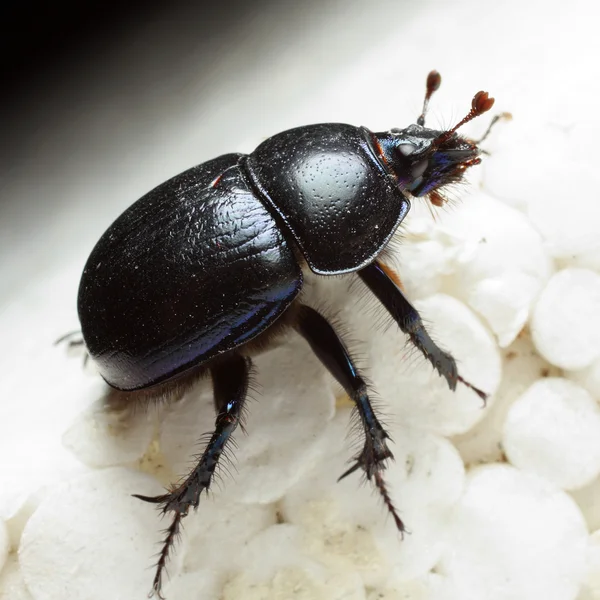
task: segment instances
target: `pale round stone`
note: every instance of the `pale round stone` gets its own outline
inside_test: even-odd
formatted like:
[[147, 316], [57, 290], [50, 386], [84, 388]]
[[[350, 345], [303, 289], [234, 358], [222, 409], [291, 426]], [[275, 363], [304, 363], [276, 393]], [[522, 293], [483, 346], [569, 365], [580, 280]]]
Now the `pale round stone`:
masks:
[[569, 491], [571, 497], [575, 500], [583, 514], [590, 531], [594, 531], [600, 528], [600, 502], [597, 501], [600, 496], [600, 476], [585, 487]]
[[589, 536], [588, 556], [587, 567], [587, 575], [582, 589], [576, 600], [596, 600], [600, 599], [600, 532], [598, 529]]
[[453, 534], [436, 571], [447, 577], [454, 591], [454, 597], [463, 600], [480, 600], [486, 598], [497, 600], [510, 600], [530, 598], [543, 598], [547, 600], [574, 600], [585, 576], [588, 534], [581, 512], [569, 496], [537, 476], [524, 473], [510, 466], [497, 464], [475, 468], [469, 475], [464, 495], [458, 504], [454, 515]]
[[108, 410], [102, 398], [81, 413], [62, 437], [63, 444], [75, 454], [86, 465], [97, 468], [111, 466], [131, 464], [140, 458], [148, 447], [157, 428], [157, 414], [155, 408], [146, 408], [141, 410], [133, 405], [118, 411]]
[[34, 600], [29, 592], [25, 583], [21, 569], [16, 554], [10, 554], [4, 567], [0, 573], [0, 599], [5, 600]]
[[552, 364], [565, 369], [584, 369], [600, 356], [600, 275], [588, 269], [569, 268], [556, 273], [550, 280], [542, 292], [534, 309], [531, 324], [533, 340], [539, 352]]
[[532, 304], [541, 286], [539, 279], [518, 271], [510, 271], [497, 276], [484, 279], [472, 286], [468, 294], [468, 305], [484, 318], [496, 336], [500, 347], [504, 348], [513, 343], [517, 336], [521, 332], [529, 317]]
[[507, 414], [513, 403], [535, 382], [549, 371], [548, 363], [536, 352], [531, 340], [530, 336], [524, 334], [519, 336], [511, 346], [503, 351], [503, 375], [501, 383], [495, 395], [493, 404], [483, 419], [465, 434], [453, 437], [452, 441], [459, 451], [466, 466], [474, 466], [488, 462], [500, 462], [505, 459], [502, 444], [503, 429]]
[[562, 378], [547, 378], [536, 382], [513, 404], [508, 413], [504, 428], [503, 445], [509, 461], [518, 468], [538, 474], [565, 490], [583, 487], [595, 479], [600, 473], [600, 408], [587, 391], [574, 383]]
[[[56, 486], [50, 491], [26, 525], [19, 550], [19, 558], [26, 584], [35, 600], [66, 598], [70, 600], [105, 600], [109, 598], [142, 598], [149, 592], [152, 583], [154, 558], [164, 525], [160, 523], [155, 507], [132, 497], [133, 493], [156, 495], [162, 491], [155, 479], [125, 468], [110, 468], [77, 478]], [[170, 571], [176, 575], [179, 563], [176, 558], [170, 562]], [[164, 588], [168, 594], [168, 581]]]
[[309, 557], [303, 547], [302, 534], [296, 526], [284, 523], [270, 527], [252, 540], [242, 551], [244, 559], [244, 569], [232, 575], [224, 585], [221, 597], [224, 600], [236, 600], [240, 598], [247, 600], [264, 600], [272, 598], [296, 598], [310, 600], [366, 600], [364, 585], [358, 573], [327, 570], [320, 564]]
[[[277, 519], [275, 504], [243, 504], [224, 494], [210, 494], [201, 496], [199, 508], [188, 516], [185, 523], [186, 535], [185, 546], [182, 550], [183, 556], [183, 572], [203, 571], [221, 575], [239, 566], [241, 549], [262, 531], [275, 524]], [[211, 548], [211, 552], [199, 552], [200, 548]]]
[[440, 221], [440, 226], [448, 235], [452, 234], [456, 238], [453, 276], [446, 279], [442, 291], [452, 294], [462, 300], [483, 317], [497, 337], [501, 347], [505, 347], [512, 343], [527, 321], [535, 299], [543, 285], [552, 272], [552, 265], [544, 249], [542, 238], [522, 213], [484, 194], [478, 193], [464, 200], [457, 210], [444, 214]]
[[402, 539], [387, 511], [371, 484], [361, 485], [361, 473], [355, 473], [336, 483], [336, 479], [347, 469], [352, 456], [358, 449], [359, 436], [351, 435], [357, 443], [353, 452], [344, 441], [349, 425], [349, 410], [342, 410], [335, 418], [328, 430], [321, 456], [312, 471], [286, 494], [281, 505], [285, 519], [303, 528], [311, 556], [332, 568], [359, 572], [368, 586], [383, 586], [390, 568], [400, 579], [405, 580], [424, 575], [435, 565], [441, 553], [451, 512], [463, 489], [464, 469], [458, 453], [448, 441], [432, 434], [398, 425], [395, 419], [385, 419], [393, 443], [389, 444], [396, 460], [387, 465], [385, 476], [390, 495], [411, 535], [407, 535]]
[[7, 528], [3, 520], [0, 518], [0, 571], [1, 571], [7, 559], [10, 546], [10, 542], [8, 533]]
[[[549, 189], [551, 193], [556, 187], [555, 181], [551, 178], [532, 177], [532, 173], [541, 172], [556, 172], [564, 167], [565, 160], [569, 160], [567, 152], [557, 152], [557, 148], [568, 147], [566, 138], [561, 131], [558, 135], [561, 141], [557, 144], [557, 134], [555, 129], [551, 129], [538, 118], [528, 119], [526, 128], [519, 127], [519, 120], [497, 125], [494, 133], [495, 145], [493, 156], [483, 162], [482, 168], [484, 172], [484, 188], [495, 197], [501, 199], [506, 203], [526, 212], [530, 199], [538, 195], [542, 197]], [[527, 160], [515, 160], [514, 148], [527, 146], [531, 151]]]
[[594, 362], [584, 369], [575, 371], [568, 371], [565, 375], [586, 389], [598, 401], [600, 401], [600, 357], [593, 361]]

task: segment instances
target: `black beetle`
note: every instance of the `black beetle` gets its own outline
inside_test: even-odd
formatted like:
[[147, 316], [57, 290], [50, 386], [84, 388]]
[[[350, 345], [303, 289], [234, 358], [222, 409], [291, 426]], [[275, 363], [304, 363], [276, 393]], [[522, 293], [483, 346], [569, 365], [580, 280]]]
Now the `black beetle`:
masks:
[[461, 181], [465, 168], [480, 163], [478, 143], [457, 135], [457, 128], [490, 109], [494, 101], [483, 91], [475, 95], [468, 115], [449, 131], [438, 131], [423, 127], [428, 101], [442, 80], [435, 70], [428, 77], [423, 111], [416, 124], [380, 133], [345, 124], [331, 123], [298, 127], [270, 137], [251, 154], [226, 154], [185, 171], [152, 190], [124, 212], [98, 241], [86, 264], [79, 287], [78, 310], [85, 346], [106, 382], [127, 401], [181, 393], [203, 373], [209, 372], [213, 380], [216, 417], [215, 430], [196, 467], [183, 481], [159, 497], [137, 497], [160, 505], [164, 513], [174, 513], [158, 562], [152, 592], [160, 594], [162, 576], [169, 552], [190, 507], [197, 508], [201, 492], [208, 489], [220, 456], [240, 419], [248, 387], [252, 355], [286, 327], [295, 327], [356, 404], [365, 434], [364, 447], [343, 477], [361, 468], [380, 492], [401, 533], [405, 529], [388, 494], [382, 474], [386, 460], [392, 456], [385, 439], [389, 438], [370, 405], [367, 389], [347, 349], [325, 317], [298, 300], [306, 267], [319, 275], [357, 274], [453, 390], [459, 380], [485, 399], [485, 394], [459, 377], [454, 359], [431, 340], [416, 310], [404, 296], [397, 275], [378, 258], [410, 208], [410, 196], [427, 196], [433, 204], [443, 204], [443, 186]]

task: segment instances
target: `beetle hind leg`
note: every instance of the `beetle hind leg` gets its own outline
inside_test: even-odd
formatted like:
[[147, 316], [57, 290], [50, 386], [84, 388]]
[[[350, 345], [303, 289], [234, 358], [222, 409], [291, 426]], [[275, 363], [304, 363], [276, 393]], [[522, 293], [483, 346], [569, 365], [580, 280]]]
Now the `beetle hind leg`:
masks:
[[133, 495], [141, 500], [159, 505], [163, 514], [173, 513], [173, 520], [170, 526], [165, 532], [165, 536], [156, 567], [156, 571], [151, 594], [162, 598], [161, 591], [163, 574], [172, 548], [180, 532], [182, 519], [187, 515], [190, 509], [198, 507], [201, 493], [209, 489], [218, 463], [233, 432], [240, 423], [248, 388], [251, 365], [250, 358], [234, 355], [221, 361], [210, 368], [213, 381], [215, 405], [217, 412], [214, 431], [197, 465], [185, 479], [166, 493], [155, 497]]
[[72, 331], [55, 340], [54, 345], [57, 346], [62, 344], [66, 344], [68, 351], [83, 351], [83, 366], [86, 367], [90, 357], [83, 338], [81, 331], [77, 331]]
[[366, 383], [360, 375], [346, 347], [329, 322], [317, 311], [305, 305], [301, 305], [295, 326], [296, 330], [306, 339], [317, 356], [332, 375], [342, 386], [356, 405], [365, 436], [363, 449], [354, 459], [354, 463], [339, 479], [343, 478], [360, 469], [365, 473], [367, 479], [375, 485], [401, 533], [405, 531], [404, 525], [388, 493], [383, 474], [388, 459], [393, 459], [392, 453], [389, 449], [387, 443], [389, 436], [379, 421], [369, 400]]

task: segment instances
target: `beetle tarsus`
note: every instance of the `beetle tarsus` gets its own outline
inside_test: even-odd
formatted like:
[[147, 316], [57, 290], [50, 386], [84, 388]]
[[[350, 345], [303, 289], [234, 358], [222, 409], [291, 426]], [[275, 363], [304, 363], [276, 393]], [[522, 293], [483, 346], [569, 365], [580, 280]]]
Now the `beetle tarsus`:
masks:
[[381, 471], [377, 471], [374, 476], [374, 482], [376, 487], [380, 493], [388, 511], [391, 514], [397, 528], [401, 535], [402, 539], [403, 539], [406, 532], [406, 528], [389, 494], [383, 477]]
[[[368, 452], [367, 449], [369, 445], [368, 440], [361, 454], [355, 460], [354, 464], [338, 478], [338, 482], [345, 478], [359, 469], [363, 470], [367, 479], [372, 482], [379, 493], [388, 511], [391, 515], [397, 527], [403, 538], [406, 531], [404, 524], [389, 494], [383, 475], [385, 468], [385, 460], [394, 458], [384, 442], [380, 442], [381, 453], [378, 457], [373, 456], [373, 452]], [[387, 439], [387, 434], [384, 433]]]
[[179, 537], [181, 530], [181, 521], [185, 514], [177, 511], [169, 528], [165, 530], [165, 536], [156, 566], [156, 571], [151, 591], [148, 595], [149, 598], [156, 596], [161, 600], [165, 600], [162, 594], [162, 580], [170, 553], [175, 541]]

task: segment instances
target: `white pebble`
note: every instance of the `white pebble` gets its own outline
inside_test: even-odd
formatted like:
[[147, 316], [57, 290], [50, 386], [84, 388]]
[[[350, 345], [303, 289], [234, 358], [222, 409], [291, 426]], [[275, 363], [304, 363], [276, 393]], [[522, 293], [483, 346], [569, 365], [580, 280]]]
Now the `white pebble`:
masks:
[[[222, 586], [222, 575], [220, 572], [207, 570], [188, 572], [183, 570], [168, 581], [168, 589], [164, 594], [167, 600], [186, 600], [190, 598], [202, 600], [222, 600], [221, 588]], [[195, 548], [195, 552], [199, 553], [199, 548]]]
[[575, 500], [583, 514], [590, 532], [600, 528], [600, 502], [597, 501], [600, 496], [600, 476], [586, 486], [581, 488], [569, 491], [571, 497]]
[[[480, 397], [460, 382], [453, 393], [449, 388], [447, 382], [434, 371], [430, 363], [407, 340], [406, 336], [393, 325], [384, 332], [376, 332], [372, 337], [371, 355], [372, 377], [376, 390], [383, 400], [383, 407], [400, 422], [443, 435], [454, 435], [469, 430], [485, 415], [486, 410]], [[446, 295], [439, 294], [415, 303], [433, 339], [445, 350], [451, 352], [457, 361], [459, 374], [468, 381], [491, 396], [486, 407], [492, 406], [492, 396], [499, 385], [501, 373], [501, 361], [498, 349], [491, 335], [472, 312], [460, 301]]]
[[504, 349], [514, 341], [525, 325], [529, 317], [531, 306], [541, 286], [540, 280], [536, 278], [518, 271], [510, 271], [497, 276], [484, 279], [476, 283], [468, 289], [467, 299], [469, 306], [484, 318], [497, 337], [499, 346]]
[[0, 573], [0, 600], [33, 600], [31, 595], [28, 590], [24, 580], [22, 572], [16, 554], [11, 554], [6, 564]]
[[508, 413], [504, 428], [503, 444], [507, 457], [514, 466], [540, 475], [563, 489], [579, 488], [591, 482], [600, 472], [600, 408], [587, 391], [567, 379], [547, 378], [536, 382], [513, 404]]
[[308, 557], [303, 549], [302, 535], [298, 528], [288, 524], [273, 525], [252, 540], [242, 551], [244, 559], [244, 569], [231, 577], [224, 586], [221, 597], [224, 600], [236, 600], [240, 598], [247, 600], [264, 600], [272, 598], [297, 598], [301, 600], [365, 600], [365, 590], [359, 575], [352, 572], [332, 572]]
[[591, 395], [597, 400], [600, 401], [600, 357], [587, 367], [581, 370], [567, 372], [566, 376], [588, 390]]
[[[505, 199], [525, 212], [536, 230], [540, 232], [546, 249], [552, 257], [583, 266], [600, 269], [600, 213], [590, 201], [590, 190], [597, 189], [600, 182], [596, 167], [580, 159], [582, 150], [595, 135], [589, 131], [590, 122], [570, 124], [562, 130], [558, 127], [548, 127], [548, 123], [532, 117], [526, 131], [509, 124], [499, 133], [505, 140], [498, 147], [491, 160], [485, 161], [485, 187], [498, 197]], [[562, 185], [557, 185], [556, 177], [534, 177], [534, 173], [568, 173], [568, 193]], [[515, 147], [528, 147], [528, 160], [514, 161], [514, 151]], [[579, 149], [578, 155], [572, 152], [573, 147]]]
[[508, 600], [538, 598], [546, 600], [574, 600], [585, 575], [588, 535], [581, 513], [568, 495], [536, 476], [524, 473], [510, 466], [496, 464], [475, 468], [467, 478], [466, 490], [455, 511], [453, 528], [454, 534], [437, 569], [441, 574], [446, 575], [454, 590], [453, 597], [462, 600], [478, 600], [491, 597], [495, 600]]
[[584, 585], [577, 600], [600, 600], [600, 531], [596, 531], [589, 536], [587, 568], [587, 574]]
[[418, 217], [421, 205], [417, 204], [411, 212], [410, 218], [402, 228], [402, 242], [396, 247], [393, 243], [389, 249], [392, 253], [394, 258], [393, 265], [397, 264], [403, 287], [407, 294], [413, 301], [440, 292], [444, 276], [452, 273], [451, 260], [456, 252], [455, 247], [461, 243], [455, 237], [442, 235], [439, 229], [432, 220], [429, 214], [422, 217]]
[[10, 546], [10, 542], [8, 533], [6, 525], [2, 519], [0, 519], [0, 571], [1, 571], [7, 559]]
[[[367, 586], [383, 585], [390, 567], [403, 580], [424, 575], [435, 565], [440, 555], [450, 513], [462, 493], [464, 470], [458, 453], [447, 440], [425, 432], [395, 424], [396, 419], [385, 419], [393, 442], [389, 444], [396, 460], [389, 463], [385, 475], [390, 494], [406, 526], [413, 533], [402, 540], [380, 499], [369, 484], [361, 486], [361, 475], [356, 473], [336, 483], [336, 479], [347, 469], [353, 453], [344, 439], [349, 427], [350, 410], [341, 410], [328, 429], [322, 453], [312, 472], [308, 474], [283, 498], [282, 509], [286, 520], [301, 526], [306, 533], [311, 556], [330, 567], [360, 573]], [[353, 436], [353, 442], [361, 438]]]
[[152, 409], [138, 410], [132, 406], [119, 411], [109, 411], [105, 406], [103, 399], [99, 399], [90, 407], [83, 411], [62, 437], [63, 444], [88, 466], [98, 468], [132, 463], [141, 457], [150, 444], [156, 427], [156, 411]]
[[531, 323], [532, 337], [539, 352], [552, 364], [565, 369], [582, 369], [591, 364], [600, 354], [600, 275], [590, 270], [585, 269], [569, 268], [559, 272], [552, 277], [542, 292], [534, 309]]
[[[125, 468], [109, 468], [74, 479], [53, 488], [28, 522], [23, 534], [19, 551], [19, 557], [27, 587], [36, 600], [67, 598], [71, 600], [105, 600], [109, 598], [143, 598], [151, 588], [153, 574], [152, 569], [161, 527], [155, 507], [132, 497], [133, 493], [156, 495], [162, 491], [155, 479]], [[171, 573], [177, 573], [177, 561], [170, 562]]]
[[[16, 460], [6, 460], [0, 470], [0, 517], [9, 520], [42, 488], [89, 470], [61, 443], [61, 436], [70, 423], [102, 386], [92, 378], [82, 375], [79, 361], [70, 362], [53, 346], [51, 336], [48, 340], [35, 339], [35, 347], [46, 345], [55, 356], [40, 352], [31, 354], [21, 349], [17, 343], [7, 342], [16, 359], [20, 360], [21, 365], [3, 365], [1, 370], [7, 374], [0, 379], [0, 398], [6, 399], [0, 403], [0, 456], [20, 458]], [[23, 373], [23, 362], [43, 365], [44, 370], [31, 377]]]
[[454, 275], [446, 281], [443, 290], [461, 299], [484, 318], [498, 338], [501, 347], [506, 347], [513, 341], [526, 323], [535, 299], [553, 269], [544, 248], [542, 238], [527, 219], [518, 211], [482, 193], [467, 198], [457, 210], [444, 214], [440, 220], [440, 228], [448, 234], [454, 235], [459, 242], [454, 262]]
[[568, 202], [564, 190], [551, 178], [546, 178], [551, 185], [546, 190], [541, 185], [539, 191], [528, 200], [528, 215], [536, 229], [542, 234], [547, 250], [552, 257], [585, 264], [596, 268], [600, 267], [600, 235], [600, 212], [594, 205], [590, 205], [588, 197], [591, 189], [597, 189], [600, 182], [595, 166], [581, 164], [581, 161], [573, 161], [566, 165], [562, 165], [560, 169], [568, 169], [569, 181]]
[[[187, 534], [185, 548], [183, 548], [183, 571], [201, 571], [215, 573], [224, 573], [237, 567], [240, 559], [240, 549], [246, 546], [251, 539], [267, 528], [276, 523], [276, 512], [274, 504], [240, 504], [223, 495], [217, 497], [211, 495], [202, 495], [198, 510], [190, 513], [184, 524]], [[211, 548], [211, 552], [199, 552], [200, 548]]]
[[[556, 188], [555, 179], [535, 177], [531, 173], [546, 172], [559, 172], [569, 158], [568, 148], [570, 147], [564, 134], [556, 128], [551, 128], [539, 118], [527, 119], [527, 127], [519, 127], [518, 120], [498, 125], [494, 133], [495, 141], [493, 155], [483, 163], [482, 168], [484, 172], [484, 187], [488, 192], [515, 207], [526, 212], [529, 199], [539, 194], [543, 196], [546, 190]], [[527, 160], [515, 160], [514, 148], [527, 147], [529, 151]]]
[[466, 465], [472, 466], [487, 462], [499, 462], [503, 460], [502, 436], [504, 423], [509, 409], [513, 402], [519, 397], [536, 381], [542, 376], [548, 373], [548, 363], [540, 357], [533, 346], [530, 336], [522, 334], [503, 353], [503, 376], [502, 381], [495, 395], [493, 404], [483, 419], [470, 430], [464, 434], [454, 437], [452, 441], [459, 451]]

